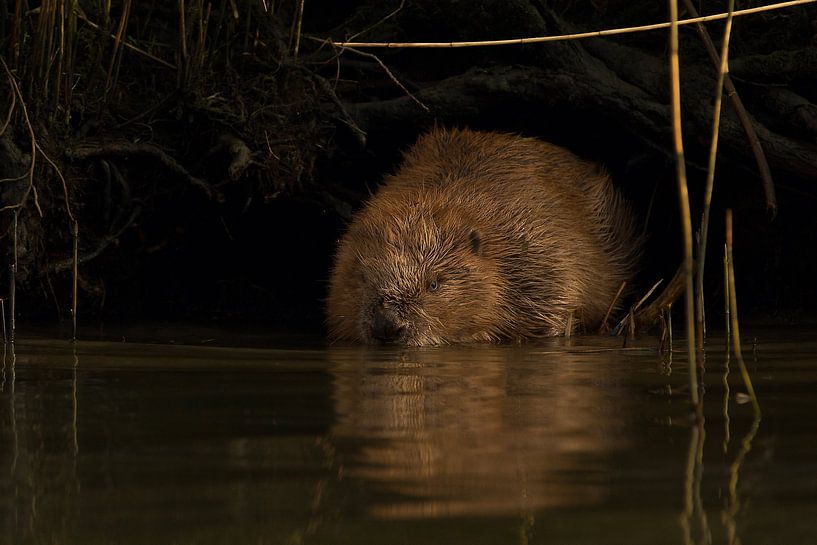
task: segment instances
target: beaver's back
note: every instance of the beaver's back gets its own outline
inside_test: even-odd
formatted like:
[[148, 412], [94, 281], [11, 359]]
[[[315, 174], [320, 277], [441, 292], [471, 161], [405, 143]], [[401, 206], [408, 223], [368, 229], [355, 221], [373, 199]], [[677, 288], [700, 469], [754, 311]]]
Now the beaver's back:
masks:
[[600, 165], [582, 159], [564, 148], [536, 139], [497, 133], [437, 129], [420, 138], [408, 152], [398, 173], [387, 179], [376, 199], [414, 199], [420, 202], [428, 199], [469, 209], [486, 240], [486, 253], [503, 259], [506, 271], [519, 289], [513, 295], [522, 312], [529, 311], [535, 316], [540, 310], [534, 302], [548, 297], [565, 311], [578, 311], [587, 325], [594, 326], [600, 321], [621, 284], [632, 276], [641, 247], [631, 212], [612, 184], [606, 172]]

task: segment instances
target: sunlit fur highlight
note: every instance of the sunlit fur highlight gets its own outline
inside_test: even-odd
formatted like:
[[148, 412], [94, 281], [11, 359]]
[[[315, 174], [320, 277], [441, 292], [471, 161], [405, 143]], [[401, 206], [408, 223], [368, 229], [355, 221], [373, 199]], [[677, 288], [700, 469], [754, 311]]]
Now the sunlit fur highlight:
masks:
[[[330, 283], [326, 314], [331, 338], [369, 343], [376, 342], [371, 333], [373, 312], [378, 308], [401, 329], [397, 343], [423, 345], [520, 339], [564, 334], [568, 317], [572, 313], [574, 331], [597, 328], [622, 281], [631, 279], [640, 248], [631, 214], [601, 167], [579, 158], [563, 148], [534, 139], [496, 133], [437, 129], [423, 136], [406, 154], [402, 165], [356, 215], [339, 245]], [[428, 289], [432, 281], [438, 282], [436, 291]]]

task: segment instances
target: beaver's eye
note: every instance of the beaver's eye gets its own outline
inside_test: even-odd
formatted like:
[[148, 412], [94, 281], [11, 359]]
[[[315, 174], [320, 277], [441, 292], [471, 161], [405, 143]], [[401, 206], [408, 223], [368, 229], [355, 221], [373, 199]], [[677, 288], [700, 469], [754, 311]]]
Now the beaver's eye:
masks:
[[439, 280], [435, 279], [429, 282], [427, 286], [427, 290], [430, 292], [434, 292], [438, 290], [439, 288]]

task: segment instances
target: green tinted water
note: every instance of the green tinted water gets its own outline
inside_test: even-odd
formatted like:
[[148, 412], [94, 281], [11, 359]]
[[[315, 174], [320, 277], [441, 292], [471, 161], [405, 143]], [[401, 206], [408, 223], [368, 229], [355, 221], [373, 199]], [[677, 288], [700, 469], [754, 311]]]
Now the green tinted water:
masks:
[[817, 543], [817, 334], [764, 334], [744, 348], [764, 415], [756, 421], [735, 368], [727, 377], [721, 340], [711, 340], [706, 363], [705, 424], [694, 426], [688, 401], [687, 370], [683, 354], [660, 355], [649, 338], [634, 348], [613, 350], [617, 340], [593, 338], [522, 346], [488, 346], [411, 350], [338, 347], [283, 350], [93, 342], [22, 340], [3, 359], [0, 413], [0, 543], [119, 544], [332, 544], [552, 544]]

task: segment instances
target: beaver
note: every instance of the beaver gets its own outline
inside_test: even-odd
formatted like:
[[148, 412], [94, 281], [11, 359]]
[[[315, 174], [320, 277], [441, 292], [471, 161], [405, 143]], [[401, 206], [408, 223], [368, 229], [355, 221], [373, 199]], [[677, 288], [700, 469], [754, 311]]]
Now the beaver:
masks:
[[634, 275], [641, 244], [631, 212], [601, 165], [581, 159], [564, 148], [537, 139], [494, 132], [436, 128], [424, 135], [404, 154], [403, 163], [355, 215], [338, 246], [327, 298], [327, 323], [331, 339], [370, 343], [391, 342], [414, 346], [527, 339], [575, 333], [598, 327], [623, 282]]

